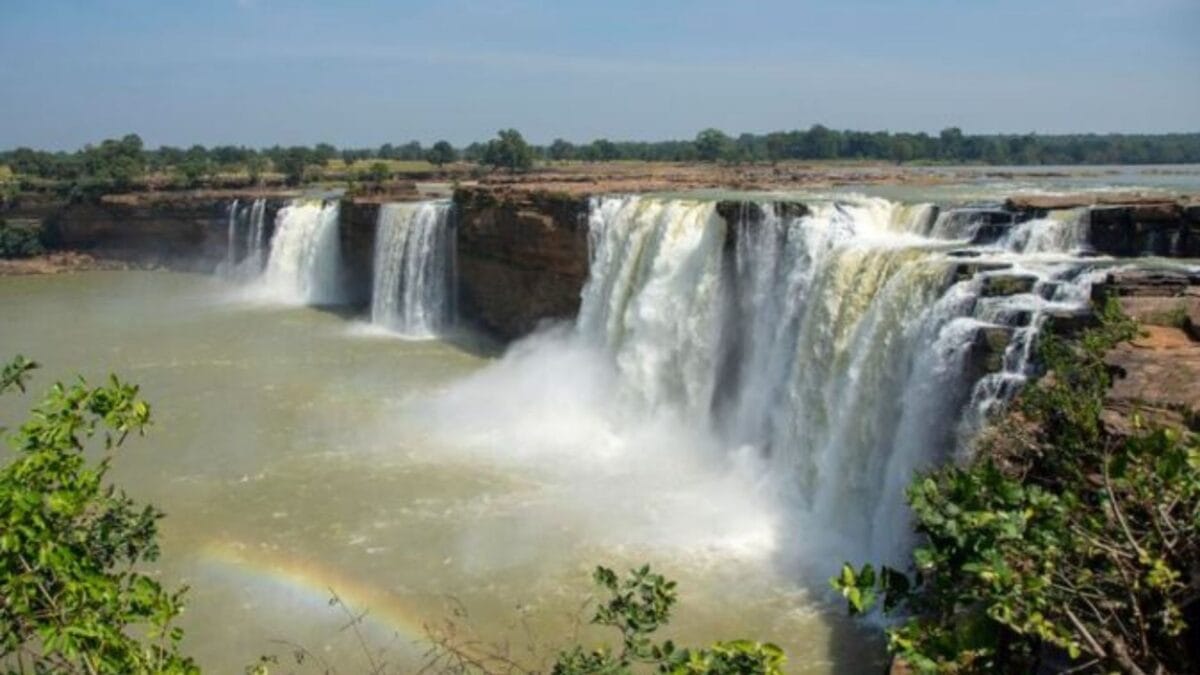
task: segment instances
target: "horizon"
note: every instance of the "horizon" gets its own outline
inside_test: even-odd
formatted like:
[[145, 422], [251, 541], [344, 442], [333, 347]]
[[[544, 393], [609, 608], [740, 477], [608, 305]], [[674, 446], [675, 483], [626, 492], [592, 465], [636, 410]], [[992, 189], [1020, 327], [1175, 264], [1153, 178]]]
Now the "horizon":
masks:
[[258, 148], [329, 143], [340, 148], [370, 148], [389, 143], [449, 141], [457, 147], [491, 138], [497, 129], [514, 127], [539, 146], [560, 138], [579, 144], [599, 138], [637, 142], [692, 139], [702, 128], [718, 128], [733, 136], [812, 127], [931, 134], [955, 126], [968, 135], [1155, 134], [1197, 132], [1200, 97], [1194, 70], [1200, 47], [1187, 33], [1200, 22], [1200, 4], [1183, 0], [1115, 0], [1100, 7], [1078, 0], [1047, 6], [1031, 1], [961, 4], [930, 0], [788, 3], [772, 0], [752, 8], [717, 2], [542, 7], [525, 1], [490, 3], [468, 0], [436, 5], [359, 1], [331, 7], [308, 0], [220, 0], [200, 6], [161, 6], [148, 0], [103, 0], [94, 4], [55, 0], [11, 3], [0, 26], [0, 59], [11, 65], [0, 72], [10, 103], [0, 110], [0, 148], [71, 149], [136, 132], [149, 146], [234, 145]]

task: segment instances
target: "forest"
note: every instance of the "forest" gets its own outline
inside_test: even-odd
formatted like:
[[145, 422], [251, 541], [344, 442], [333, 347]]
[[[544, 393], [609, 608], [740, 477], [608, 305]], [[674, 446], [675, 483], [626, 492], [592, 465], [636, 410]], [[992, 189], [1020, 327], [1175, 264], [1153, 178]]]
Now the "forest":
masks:
[[302, 146], [255, 148], [231, 145], [148, 148], [137, 134], [102, 141], [71, 152], [54, 152], [22, 147], [0, 152], [0, 183], [27, 189], [57, 185], [86, 191], [95, 189], [128, 190], [151, 181], [151, 176], [176, 187], [196, 187], [227, 175], [255, 185], [270, 173], [293, 185], [314, 181], [332, 169], [352, 178], [381, 181], [397, 171], [433, 171], [455, 162], [528, 171], [540, 163], [622, 161], [751, 163], [789, 161], [877, 161], [922, 164], [1049, 165], [1164, 164], [1200, 163], [1200, 133], [1159, 134], [971, 135], [950, 127], [937, 134], [841, 131], [814, 124], [810, 129], [732, 136], [717, 129], [704, 129], [692, 140], [616, 141], [602, 138], [579, 144], [559, 138], [546, 145], [530, 144], [514, 128], [501, 131], [496, 138], [456, 148], [444, 139], [425, 147], [421, 142], [386, 143], [377, 148], [338, 148], [328, 143]]

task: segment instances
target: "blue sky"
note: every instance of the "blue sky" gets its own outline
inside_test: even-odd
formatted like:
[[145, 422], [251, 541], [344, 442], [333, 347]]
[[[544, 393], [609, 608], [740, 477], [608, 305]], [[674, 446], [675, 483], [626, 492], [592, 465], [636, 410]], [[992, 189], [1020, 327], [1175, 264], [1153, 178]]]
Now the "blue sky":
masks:
[[935, 131], [956, 124], [968, 132], [1200, 131], [1200, 0], [806, 0], [743, 2], [639, 0], [568, 1], [450, 0], [435, 2], [342, 0], [0, 0], [0, 148], [21, 145], [70, 149], [90, 141], [134, 131], [152, 145], [333, 143], [340, 146], [376, 146], [384, 142], [450, 140], [457, 144], [488, 138], [500, 127], [516, 127], [532, 140], [651, 139], [691, 137], [703, 127], [716, 126], [731, 133], [808, 127], [815, 122], [838, 128]]

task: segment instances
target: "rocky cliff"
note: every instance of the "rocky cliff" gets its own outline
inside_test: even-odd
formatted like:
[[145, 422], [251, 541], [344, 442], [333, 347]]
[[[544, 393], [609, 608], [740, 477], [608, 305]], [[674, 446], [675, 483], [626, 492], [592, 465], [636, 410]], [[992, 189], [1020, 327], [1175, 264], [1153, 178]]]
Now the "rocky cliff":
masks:
[[454, 197], [457, 208], [457, 263], [461, 313], [496, 335], [509, 339], [528, 333], [542, 320], [572, 318], [578, 310], [581, 292], [588, 273], [587, 198], [539, 191], [502, 191], [479, 188], [464, 188], [456, 191]]

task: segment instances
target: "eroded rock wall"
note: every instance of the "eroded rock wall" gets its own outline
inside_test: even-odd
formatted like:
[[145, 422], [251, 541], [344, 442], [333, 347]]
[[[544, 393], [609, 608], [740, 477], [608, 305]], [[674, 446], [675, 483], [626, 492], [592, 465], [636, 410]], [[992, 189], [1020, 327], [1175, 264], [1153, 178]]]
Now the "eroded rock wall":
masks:
[[528, 333], [544, 320], [573, 318], [578, 311], [581, 292], [588, 275], [587, 198], [563, 194], [527, 191], [498, 191], [482, 188], [461, 188], [455, 192], [457, 257], [460, 311], [464, 317], [501, 338], [512, 339]]

